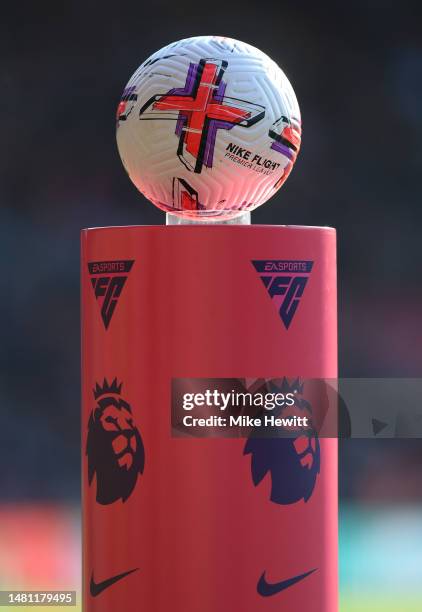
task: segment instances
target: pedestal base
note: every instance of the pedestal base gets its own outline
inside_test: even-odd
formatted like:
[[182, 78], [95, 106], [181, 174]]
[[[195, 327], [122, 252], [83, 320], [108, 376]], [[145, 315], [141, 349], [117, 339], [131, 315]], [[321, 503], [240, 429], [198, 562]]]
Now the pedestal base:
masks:
[[328, 228], [208, 225], [198, 226], [101, 228], [82, 231], [82, 326], [83, 367], [82, 398], [84, 569], [84, 612], [227, 612], [290, 611], [335, 612], [337, 608], [337, 440], [323, 439], [306, 452], [292, 439], [254, 445], [250, 438], [217, 438], [177, 437], [171, 426], [172, 379], [189, 379], [241, 379], [246, 391], [262, 379], [285, 379], [291, 386], [297, 378], [337, 377], [335, 230]]

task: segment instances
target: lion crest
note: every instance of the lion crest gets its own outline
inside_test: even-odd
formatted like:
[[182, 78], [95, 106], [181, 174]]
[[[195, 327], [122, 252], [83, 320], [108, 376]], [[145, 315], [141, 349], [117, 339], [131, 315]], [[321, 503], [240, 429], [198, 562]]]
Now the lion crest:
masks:
[[145, 459], [145, 453], [141, 435], [135, 423], [131, 407], [121, 396], [122, 383], [118, 384], [116, 378], [110, 385], [105, 378], [102, 386], [97, 383], [93, 392], [96, 405], [89, 416], [86, 451], [88, 462], [88, 480], [90, 486], [96, 476], [96, 499], [98, 503], [105, 505], [110, 504], [120, 499], [125, 502], [134, 490], [139, 474], [143, 474]]
[[[246, 443], [244, 450], [244, 455], [251, 454], [251, 472], [254, 485], [258, 486], [265, 476], [269, 473], [271, 477], [271, 487], [270, 500], [274, 503], [284, 505], [295, 503], [301, 500], [308, 501], [313, 493], [320, 469], [320, 447], [317, 432], [313, 430], [312, 435], [298, 431], [289, 437], [282, 437], [267, 432], [263, 429], [251, 434]], [[312, 415], [312, 409], [309, 403], [303, 397], [303, 384], [297, 379], [291, 383], [284, 377], [280, 389], [270, 384], [272, 392], [295, 393], [295, 405], [297, 410], [309, 416]]]

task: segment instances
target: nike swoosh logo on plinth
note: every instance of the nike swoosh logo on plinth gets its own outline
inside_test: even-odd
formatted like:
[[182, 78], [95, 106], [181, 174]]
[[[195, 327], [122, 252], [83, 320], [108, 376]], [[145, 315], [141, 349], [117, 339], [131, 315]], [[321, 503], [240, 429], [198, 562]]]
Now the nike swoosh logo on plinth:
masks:
[[272, 596], [294, 585], [307, 577], [316, 571], [316, 568], [307, 572], [277, 583], [268, 583], [265, 577], [265, 571], [261, 576], [258, 582], [257, 586], [257, 590], [260, 595], [264, 597]]
[[125, 577], [134, 572], [140, 568], [135, 568], [130, 570], [114, 576], [100, 582], [96, 583], [94, 579], [94, 575], [92, 572], [90, 583], [90, 593], [93, 598], [97, 596], [106, 589]]

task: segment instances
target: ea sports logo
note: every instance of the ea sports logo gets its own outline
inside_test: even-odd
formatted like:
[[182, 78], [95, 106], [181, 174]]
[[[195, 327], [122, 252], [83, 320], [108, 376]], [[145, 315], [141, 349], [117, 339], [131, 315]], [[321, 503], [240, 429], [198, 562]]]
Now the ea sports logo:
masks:
[[272, 260], [254, 260], [252, 263], [255, 269], [259, 274], [262, 282], [267, 290], [268, 294], [278, 309], [279, 315], [287, 331], [292, 322], [304, 293], [309, 278], [314, 264], [314, 261]]
[[97, 383], [93, 392], [96, 405], [89, 416], [86, 452], [88, 459], [88, 476], [89, 486], [96, 480], [96, 501], [101, 504], [110, 504], [120, 499], [125, 502], [134, 490], [138, 477], [144, 471], [145, 454], [141, 435], [136, 425], [131, 406], [121, 398], [122, 383], [118, 384], [115, 378], [110, 385], [105, 378], [102, 386]]

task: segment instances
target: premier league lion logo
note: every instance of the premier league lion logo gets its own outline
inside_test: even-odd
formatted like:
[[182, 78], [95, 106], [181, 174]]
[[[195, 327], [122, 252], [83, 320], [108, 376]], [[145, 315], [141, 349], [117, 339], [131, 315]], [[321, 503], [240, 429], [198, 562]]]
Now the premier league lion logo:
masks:
[[[250, 435], [245, 445], [244, 454], [251, 454], [251, 469], [253, 482], [256, 487], [269, 472], [271, 479], [271, 487], [270, 500], [275, 503], [284, 505], [295, 503], [301, 500], [308, 501], [312, 495], [320, 469], [320, 446], [316, 431], [306, 433], [302, 431], [290, 432], [277, 432], [261, 429]], [[295, 412], [312, 418], [312, 409], [309, 403], [303, 397], [303, 384], [297, 379], [290, 384], [285, 377], [279, 388], [270, 383], [271, 391], [295, 394]], [[285, 416], [280, 414], [276, 416]]]
[[140, 432], [136, 426], [130, 405], [121, 398], [122, 383], [118, 384], [115, 378], [110, 385], [105, 378], [102, 387], [97, 383], [93, 393], [97, 404], [91, 413], [88, 424], [88, 433], [86, 451], [88, 459], [88, 478], [90, 486], [96, 476], [96, 499], [98, 503], [105, 505], [110, 504], [120, 499], [124, 502], [128, 499], [135, 487], [139, 474], [143, 474], [145, 458], [144, 448]]

